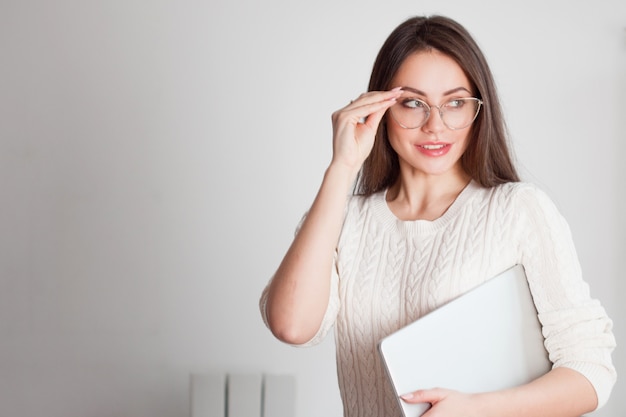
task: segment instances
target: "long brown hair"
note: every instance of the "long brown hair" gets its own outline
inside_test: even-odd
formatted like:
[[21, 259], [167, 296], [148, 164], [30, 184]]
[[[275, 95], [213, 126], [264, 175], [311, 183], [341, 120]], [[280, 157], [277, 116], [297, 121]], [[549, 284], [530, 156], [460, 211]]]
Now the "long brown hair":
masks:
[[[471, 84], [477, 97], [483, 101], [483, 106], [469, 133], [468, 147], [461, 158], [462, 167], [476, 182], [485, 187], [492, 187], [502, 183], [519, 181], [519, 177], [513, 164], [507, 142], [507, 131], [498, 97], [494, 80], [486, 60], [479, 47], [466, 29], [454, 20], [441, 16], [411, 18], [400, 25], [390, 34], [380, 50], [373, 67], [368, 91], [382, 91], [390, 89], [392, 80], [405, 59], [416, 52], [435, 49], [451, 57], [463, 69]], [[389, 143], [385, 117], [378, 128], [374, 147], [363, 165], [356, 186], [356, 193], [364, 195], [369, 195], [387, 188], [395, 183], [400, 173], [398, 156]]]

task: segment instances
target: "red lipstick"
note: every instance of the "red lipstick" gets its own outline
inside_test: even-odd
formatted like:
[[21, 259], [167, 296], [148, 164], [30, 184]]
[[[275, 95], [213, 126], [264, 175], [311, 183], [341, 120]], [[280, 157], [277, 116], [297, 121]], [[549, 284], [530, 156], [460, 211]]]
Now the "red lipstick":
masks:
[[423, 154], [430, 157], [439, 157], [445, 155], [449, 152], [451, 148], [451, 144], [440, 142], [427, 142], [417, 145], [415, 145], [418, 150]]

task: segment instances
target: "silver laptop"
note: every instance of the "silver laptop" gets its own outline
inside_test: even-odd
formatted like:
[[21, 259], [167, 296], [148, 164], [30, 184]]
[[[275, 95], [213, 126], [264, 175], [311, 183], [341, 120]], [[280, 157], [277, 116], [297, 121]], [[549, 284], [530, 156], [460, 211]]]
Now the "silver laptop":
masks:
[[[548, 358], [540, 325], [522, 265], [516, 265], [472, 290], [383, 339], [378, 346], [395, 392], [398, 396], [419, 389], [441, 387], [470, 393], [490, 391], [514, 387], [528, 382], [548, 372], [552, 365]], [[419, 417], [429, 408], [431, 404], [408, 404], [399, 399], [405, 417]]]

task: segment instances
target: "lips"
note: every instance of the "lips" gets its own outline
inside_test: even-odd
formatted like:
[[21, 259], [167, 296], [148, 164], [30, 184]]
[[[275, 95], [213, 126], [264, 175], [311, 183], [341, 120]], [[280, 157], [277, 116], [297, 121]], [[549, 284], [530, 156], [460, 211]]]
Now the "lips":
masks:
[[451, 144], [438, 142], [436, 143], [427, 143], [416, 145], [416, 148], [423, 154], [427, 156], [434, 157], [442, 156], [448, 153], [451, 148]]

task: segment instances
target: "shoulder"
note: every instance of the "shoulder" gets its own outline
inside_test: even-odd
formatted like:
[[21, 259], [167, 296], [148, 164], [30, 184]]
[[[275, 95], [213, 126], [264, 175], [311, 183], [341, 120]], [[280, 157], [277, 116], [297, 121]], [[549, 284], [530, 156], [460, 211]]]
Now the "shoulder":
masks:
[[503, 204], [514, 205], [518, 207], [554, 207], [554, 203], [547, 193], [535, 184], [524, 182], [510, 182], [493, 187], [487, 190], [489, 197]]
[[371, 195], [363, 196], [365, 195], [352, 195], [348, 197], [347, 210], [349, 212], [361, 212], [365, 211], [370, 210], [378, 206], [384, 201], [386, 191], [382, 191]]
[[508, 182], [488, 189], [494, 194], [509, 197], [516, 197], [528, 194], [534, 194], [538, 192], [543, 192], [536, 185], [531, 183], [525, 182]]
[[371, 227], [375, 224], [387, 222], [390, 216], [385, 201], [385, 191], [382, 191], [368, 196], [356, 195], [349, 196], [345, 210], [343, 228], [349, 230]]
[[483, 187], [475, 182], [471, 182], [461, 196], [472, 203], [468, 205], [474, 208], [478, 207], [482, 210], [497, 211], [517, 211], [527, 206], [533, 206], [551, 204], [551, 201], [547, 194], [534, 184], [523, 182], [511, 182], [502, 184], [492, 187]]
[[531, 224], [537, 227], [555, 227], [558, 225], [567, 228], [567, 223], [556, 204], [552, 199], [545, 191], [535, 184], [522, 182], [509, 183], [494, 187], [491, 190], [493, 201], [505, 211], [511, 214], [520, 224], [525, 223], [527, 226]]

